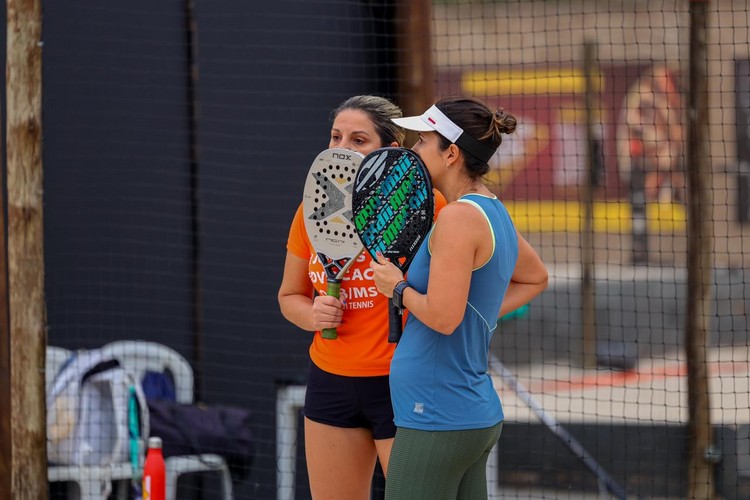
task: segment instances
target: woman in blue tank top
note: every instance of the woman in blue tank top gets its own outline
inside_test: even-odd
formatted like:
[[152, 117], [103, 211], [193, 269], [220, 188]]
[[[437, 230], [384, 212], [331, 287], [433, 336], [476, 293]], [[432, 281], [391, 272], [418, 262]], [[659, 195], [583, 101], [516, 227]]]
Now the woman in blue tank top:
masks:
[[476, 99], [447, 97], [419, 116], [393, 119], [399, 126], [419, 132], [419, 140], [412, 149], [425, 161], [435, 187], [444, 194], [449, 204], [442, 209], [432, 230], [412, 261], [407, 282], [398, 268], [382, 257], [371, 264], [378, 290], [409, 311], [408, 319], [391, 364], [390, 383], [397, 433], [391, 454], [385, 500], [487, 499], [485, 467], [489, 453], [501, 434], [503, 416], [501, 403], [488, 372], [489, 343], [497, 323], [497, 318], [529, 302], [547, 287], [547, 270], [535, 251], [518, 233], [505, 207], [483, 183], [489, 161], [502, 142], [502, 135], [514, 132], [517, 119], [502, 110], [493, 111]]

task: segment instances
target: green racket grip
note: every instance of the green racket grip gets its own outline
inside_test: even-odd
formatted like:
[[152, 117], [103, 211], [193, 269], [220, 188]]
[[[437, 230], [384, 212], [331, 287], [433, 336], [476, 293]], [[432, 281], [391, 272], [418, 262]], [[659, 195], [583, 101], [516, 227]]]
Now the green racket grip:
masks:
[[[340, 294], [341, 280], [336, 278], [332, 278], [328, 280], [327, 295], [332, 297], [339, 298]], [[326, 328], [321, 331], [322, 338], [330, 340], [337, 339], [337, 332], [336, 328]]]

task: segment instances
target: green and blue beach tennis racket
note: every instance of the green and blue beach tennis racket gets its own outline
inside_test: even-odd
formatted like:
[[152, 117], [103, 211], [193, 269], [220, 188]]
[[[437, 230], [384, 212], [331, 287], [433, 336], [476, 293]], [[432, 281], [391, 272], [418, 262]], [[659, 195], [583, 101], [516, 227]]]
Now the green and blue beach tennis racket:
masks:
[[[303, 211], [305, 227], [311, 243], [325, 271], [327, 282], [327, 295], [339, 298], [341, 281], [350, 267], [364, 250], [361, 242], [354, 229], [352, 218], [352, 188], [357, 170], [363, 157], [361, 154], [346, 149], [333, 148], [322, 151], [315, 159], [308, 172], [303, 193]], [[337, 333], [335, 327], [322, 330], [322, 337], [326, 339], [337, 339]]]
[[[405, 273], [422, 242], [428, 235], [434, 221], [435, 203], [429, 172], [417, 154], [408, 149], [390, 147], [377, 149], [364, 157], [357, 172], [352, 195], [352, 204], [354, 227], [362, 243], [374, 259], [381, 253]], [[399, 341], [402, 331], [401, 311], [389, 299], [389, 342], [394, 343]]]

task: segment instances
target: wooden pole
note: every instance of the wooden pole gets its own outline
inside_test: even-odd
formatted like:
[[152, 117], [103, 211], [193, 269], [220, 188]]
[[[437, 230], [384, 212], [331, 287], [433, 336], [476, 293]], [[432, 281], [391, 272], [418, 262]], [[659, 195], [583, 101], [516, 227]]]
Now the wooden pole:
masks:
[[47, 499], [47, 482], [45, 392], [46, 315], [44, 301], [43, 219], [41, 85], [42, 52], [41, 41], [41, 0], [7, 0], [7, 65], [6, 69], [7, 117], [8, 260], [9, 270], [11, 381], [12, 475], [12, 498]]
[[0, 498], [11, 498], [12, 456], [11, 405], [11, 391], [10, 384], [2, 381], [10, 381], [11, 377], [9, 308], [8, 295], [7, 241], [5, 236], [7, 227], [5, 195], [6, 189], [5, 169], [0, 168]]
[[594, 113], [595, 101], [594, 94], [595, 90], [593, 79], [596, 72], [596, 44], [587, 40], [584, 44], [584, 70], [586, 82], [585, 104], [587, 137], [586, 178], [583, 188], [582, 197], [583, 219], [581, 235], [582, 282], [581, 286], [582, 300], [583, 356], [584, 366], [588, 368], [596, 368], [596, 348], [597, 342], [595, 310], [595, 296], [593, 270], [594, 265], [593, 246], [594, 233], [593, 228], [593, 202], [595, 158]]
[[717, 456], [713, 445], [709, 393], [706, 346], [712, 302], [711, 286], [712, 270], [712, 231], [711, 169], [708, 157], [707, 68], [706, 33], [707, 1], [690, 1], [690, 37], [688, 119], [687, 163], [688, 209], [688, 275], [686, 337], [688, 396], [688, 497], [696, 499], [711, 499], [714, 495], [714, 466]]
[[[397, 58], [398, 102], [405, 115], [421, 114], [433, 104], [435, 99], [434, 83], [435, 79], [432, 58], [431, 36], [432, 6], [431, 0], [411, 0], [396, 10], [396, 25], [397, 41], [396, 48]], [[416, 135], [407, 133], [407, 137], [412, 138]]]

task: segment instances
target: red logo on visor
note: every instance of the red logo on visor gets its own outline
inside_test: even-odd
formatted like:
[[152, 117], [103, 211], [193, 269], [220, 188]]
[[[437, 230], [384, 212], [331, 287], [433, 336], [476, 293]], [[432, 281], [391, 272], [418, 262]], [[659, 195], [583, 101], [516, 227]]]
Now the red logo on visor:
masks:
[[436, 124], [436, 122], [433, 118], [429, 117], [428, 118], [427, 117], [428, 121], [432, 123], [432, 124]]

